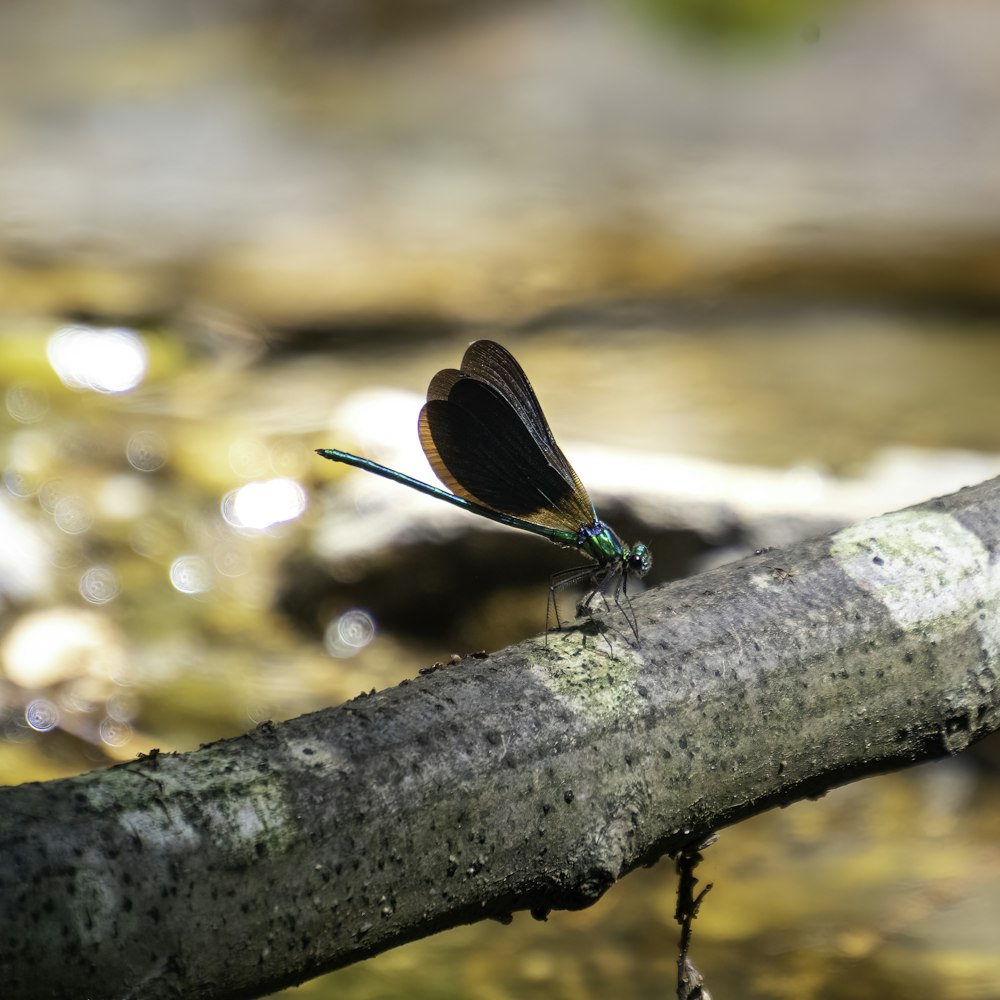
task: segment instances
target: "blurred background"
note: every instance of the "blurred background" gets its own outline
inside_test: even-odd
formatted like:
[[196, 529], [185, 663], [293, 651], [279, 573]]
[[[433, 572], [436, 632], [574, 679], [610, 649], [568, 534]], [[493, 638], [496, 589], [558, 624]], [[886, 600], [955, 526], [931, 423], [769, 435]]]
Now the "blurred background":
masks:
[[[50, 1], [43, 6], [14, 0], [0, 12], [0, 783], [52, 779], [159, 749], [182, 750], [392, 684], [454, 653], [496, 648], [542, 630], [548, 574], [573, 563], [572, 554], [314, 455], [314, 447], [339, 446], [428, 480], [415, 426], [427, 381], [481, 335], [503, 341], [528, 371], [558, 438], [610, 524], [654, 548], [653, 586], [769, 545], [780, 545], [1000, 474], [1000, 128], [999, 7], [990, 0], [463, 0]], [[699, 873], [714, 884], [695, 929], [694, 956], [716, 998], [1000, 998], [1000, 856], [995, 740], [958, 759], [868, 781], [725, 830]], [[660, 997], [674, 995], [673, 867], [667, 862], [627, 878], [590, 911], [454, 930], [304, 985], [294, 996], [518, 998]]]

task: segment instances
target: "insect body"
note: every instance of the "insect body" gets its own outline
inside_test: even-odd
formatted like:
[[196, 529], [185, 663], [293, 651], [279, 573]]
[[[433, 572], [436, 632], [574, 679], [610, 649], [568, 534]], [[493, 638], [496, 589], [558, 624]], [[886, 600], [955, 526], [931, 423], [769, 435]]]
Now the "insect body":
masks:
[[[559, 587], [587, 580], [593, 589], [581, 606], [588, 611], [591, 600], [614, 580], [614, 597], [626, 596], [629, 576], [642, 578], [652, 566], [652, 554], [643, 542], [628, 546], [597, 514], [584, 486], [556, 443], [533, 390], [520, 365], [506, 349], [493, 341], [479, 340], [468, 347], [459, 369], [444, 369], [432, 378], [418, 422], [421, 444], [436, 475], [448, 489], [442, 489], [366, 459], [335, 449], [317, 449], [322, 457], [369, 471], [497, 522], [543, 536], [560, 545], [578, 550], [593, 562], [554, 575], [550, 588], [550, 601]], [[634, 615], [623, 609], [632, 631], [639, 637]]]

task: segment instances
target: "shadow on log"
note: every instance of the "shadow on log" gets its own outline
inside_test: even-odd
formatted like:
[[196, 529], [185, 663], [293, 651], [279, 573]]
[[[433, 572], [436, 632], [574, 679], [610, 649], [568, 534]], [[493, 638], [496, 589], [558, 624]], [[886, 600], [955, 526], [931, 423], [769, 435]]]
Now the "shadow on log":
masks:
[[6, 998], [229, 998], [258, 996], [455, 925], [514, 912], [590, 906], [624, 874], [754, 813], [823, 792], [844, 781], [956, 752], [1000, 726], [1000, 479], [651, 591], [635, 600], [641, 640], [637, 645], [614, 615], [599, 620], [597, 640], [577, 630], [536, 638], [484, 658], [469, 658], [373, 695], [181, 755], [163, 754], [70, 779], [0, 789], [0, 978]]

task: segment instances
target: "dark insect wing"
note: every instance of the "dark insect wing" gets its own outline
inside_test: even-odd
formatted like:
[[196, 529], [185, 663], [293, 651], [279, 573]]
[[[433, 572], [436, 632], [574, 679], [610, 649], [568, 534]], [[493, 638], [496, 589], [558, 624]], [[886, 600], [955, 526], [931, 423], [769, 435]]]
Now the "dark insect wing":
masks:
[[588, 493], [575, 471], [557, 444], [531, 384], [521, 366], [506, 348], [491, 340], [479, 340], [470, 345], [464, 354], [461, 366], [462, 373], [493, 386], [516, 411], [551, 466], [559, 471], [565, 481], [571, 488], [580, 525], [592, 523], [598, 518]]
[[533, 511], [539, 504], [538, 490], [563, 490], [561, 482], [540, 481], [517, 468], [525, 462], [524, 451], [535, 447], [519, 425], [511, 424], [514, 414], [490, 388], [475, 380], [464, 378], [457, 370], [443, 370], [436, 375], [429, 388], [428, 401], [421, 412], [419, 427], [421, 443], [437, 475], [456, 495], [517, 516]]
[[420, 414], [420, 438], [429, 461], [442, 482], [459, 497], [557, 532], [563, 542], [571, 543], [582, 523], [574, 509], [563, 509], [574, 500], [572, 490], [559, 473], [549, 465], [514, 411], [493, 388], [475, 379], [464, 378], [457, 379], [446, 400], [430, 399]]
[[[458, 371], [449, 368], [438, 373], [429, 386], [427, 403], [421, 412], [419, 426], [422, 445], [436, 474], [456, 495], [547, 529], [556, 539], [572, 544], [581, 526], [590, 524], [596, 519], [590, 498], [555, 443], [528, 381], [514, 359], [500, 346], [482, 340], [467, 351], [466, 360], [473, 353], [473, 363]], [[480, 363], [485, 355], [493, 361], [488, 364]]]
[[575, 472], [557, 444], [528, 378], [515, 358], [500, 344], [486, 339], [472, 343], [464, 354], [461, 366], [462, 373], [491, 385], [511, 404], [551, 464], [582, 493], [586, 493]]

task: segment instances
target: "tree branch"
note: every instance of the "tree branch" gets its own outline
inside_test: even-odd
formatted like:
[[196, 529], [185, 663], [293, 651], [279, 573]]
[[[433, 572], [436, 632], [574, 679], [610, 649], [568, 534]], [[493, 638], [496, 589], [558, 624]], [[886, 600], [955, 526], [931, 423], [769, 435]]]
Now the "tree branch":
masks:
[[612, 613], [597, 641], [578, 630], [530, 640], [484, 659], [469, 658], [389, 690], [181, 755], [164, 754], [76, 778], [0, 789], [0, 979], [6, 997], [254, 997], [455, 925], [523, 910], [590, 906], [624, 873], [775, 804], [818, 795], [839, 782], [959, 751], [1000, 725], [1000, 479], [960, 493], [651, 591], [634, 601], [642, 643], [633, 649], [626, 626]]

